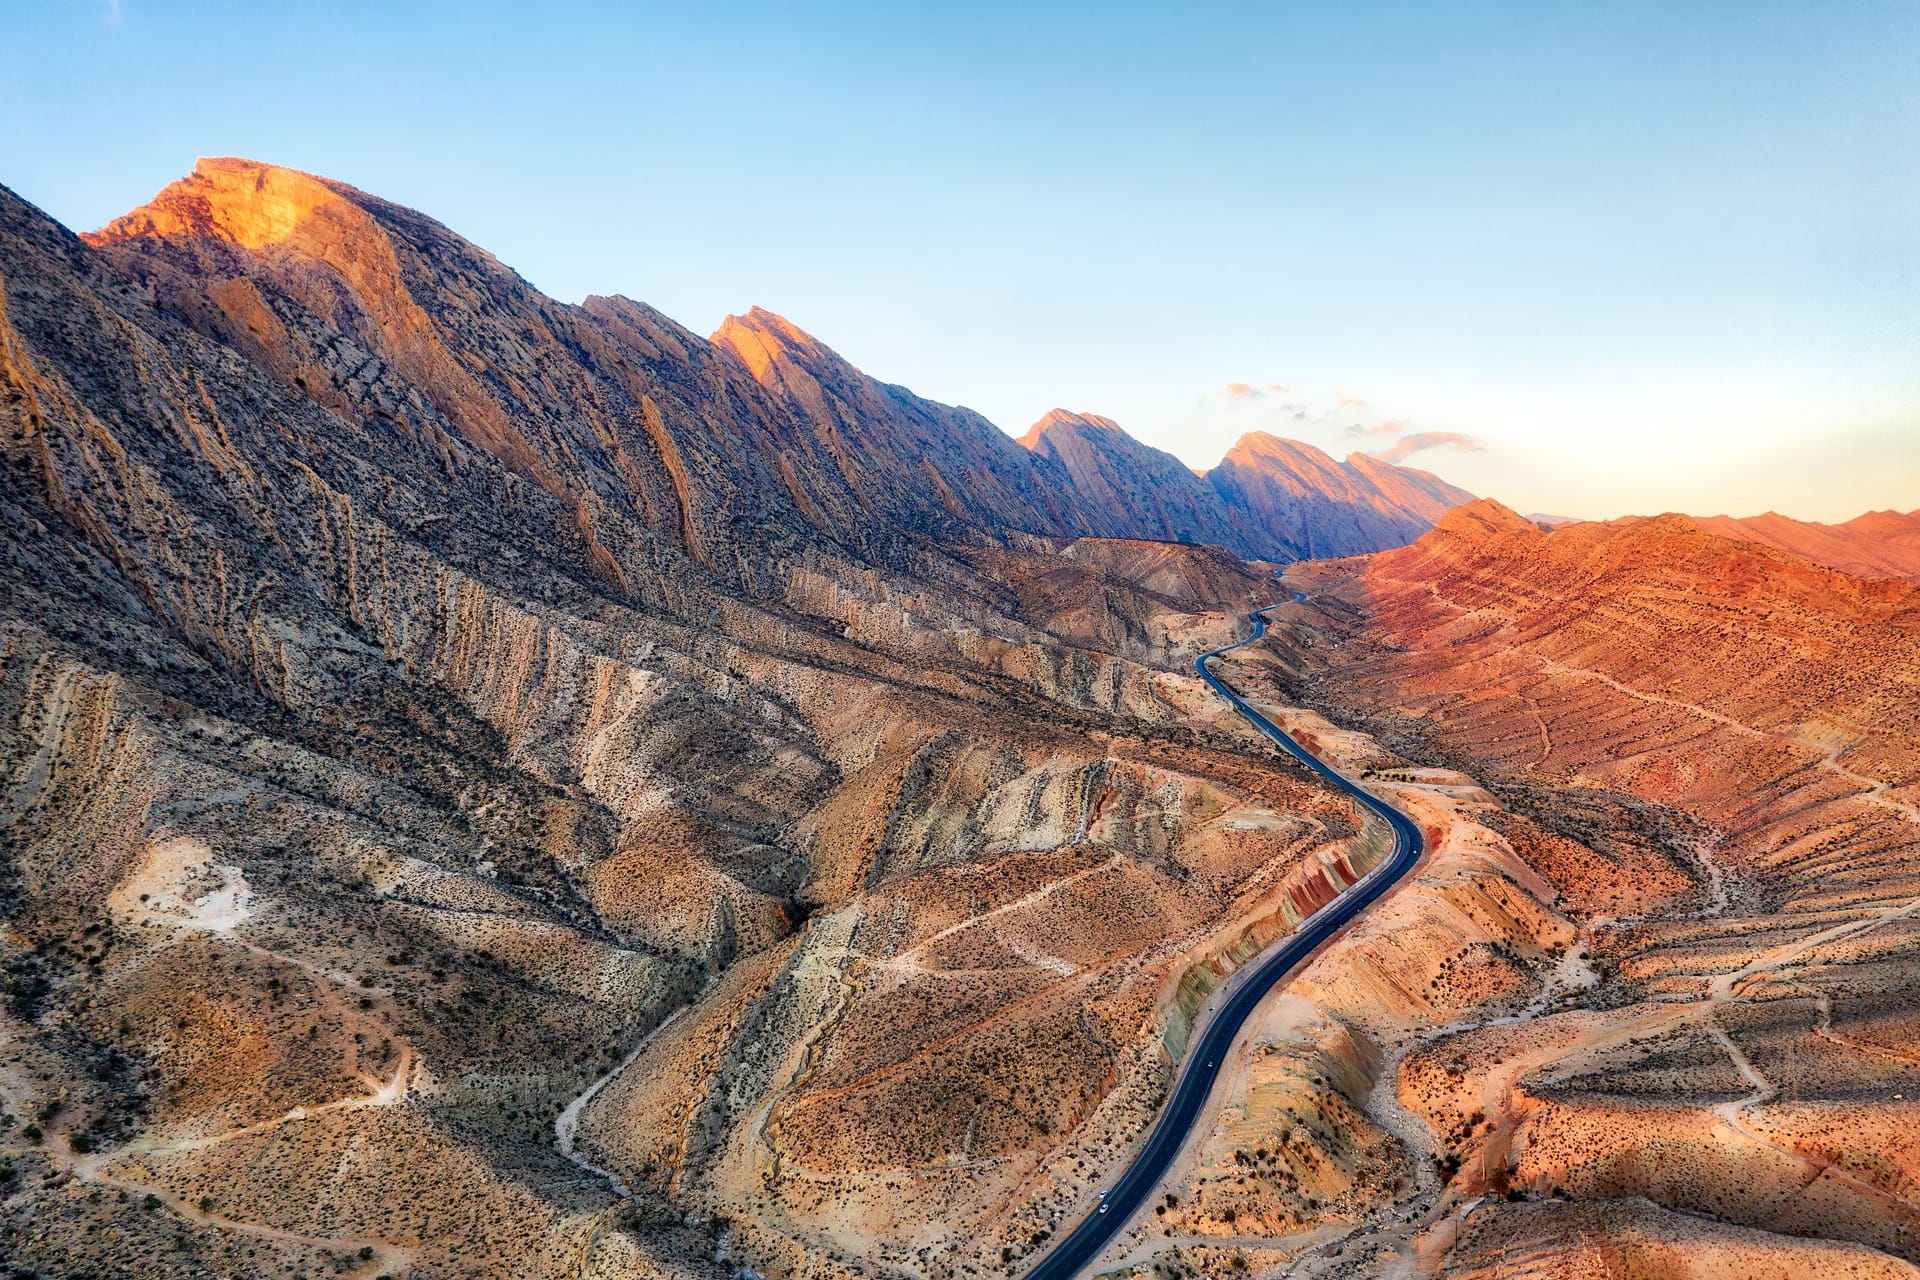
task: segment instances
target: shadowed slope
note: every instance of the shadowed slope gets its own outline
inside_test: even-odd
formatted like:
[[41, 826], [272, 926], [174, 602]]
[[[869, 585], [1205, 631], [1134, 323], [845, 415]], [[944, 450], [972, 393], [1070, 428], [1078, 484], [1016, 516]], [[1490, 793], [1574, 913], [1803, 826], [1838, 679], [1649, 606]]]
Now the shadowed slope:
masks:
[[1268, 553], [1258, 530], [1237, 526], [1199, 478], [1174, 456], [1134, 440], [1110, 419], [1055, 408], [1033, 425], [1019, 443], [1069, 478], [1078, 502], [1108, 535], [1213, 543], [1256, 559]]
[[1061, 473], [1036, 465], [1005, 433], [971, 410], [938, 404], [866, 375], [788, 320], [756, 307], [743, 316], [728, 316], [712, 340], [735, 357], [759, 383], [793, 407], [818, 449], [860, 498], [864, 518], [888, 520], [949, 540], [975, 539], [983, 528], [1059, 534], [1118, 533], [1127, 520], [1088, 508], [1068, 491]]
[[1294, 558], [1321, 558], [1362, 553], [1402, 544], [1430, 528], [1447, 509], [1472, 499], [1471, 495], [1425, 472], [1399, 467], [1356, 453], [1341, 464], [1309, 445], [1256, 432], [1247, 434], [1206, 477], [1228, 508]]

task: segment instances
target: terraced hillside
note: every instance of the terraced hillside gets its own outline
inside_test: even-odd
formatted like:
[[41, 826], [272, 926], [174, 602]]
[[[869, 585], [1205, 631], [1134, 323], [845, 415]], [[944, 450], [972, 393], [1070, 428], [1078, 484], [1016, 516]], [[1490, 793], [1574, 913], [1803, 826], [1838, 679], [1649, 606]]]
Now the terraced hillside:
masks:
[[[1782, 552], [1724, 540], [1681, 516], [1546, 529], [1484, 501], [1458, 509], [1407, 549], [1297, 570], [1312, 598], [1261, 677], [1274, 689], [1369, 731], [1398, 754], [1377, 776], [1418, 785], [1423, 765], [1463, 770], [1484, 786], [1470, 816], [1544, 881], [1540, 902], [1577, 928], [1576, 968], [1519, 991], [1535, 998], [1513, 1018], [1431, 1013], [1442, 1032], [1400, 1024], [1391, 1106], [1424, 1121], [1445, 1184], [1419, 1235], [1380, 1230], [1358, 1239], [1432, 1261], [1445, 1275], [1494, 1275], [1525, 1264], [1556, 1274], [1908, 1274], [1920, 1220], [1910, 1130], [1920, 1032], [1913, 1019], [1920, 875], [1920, 594], [1902, 582], [1853, 578]], [[1327, 975], [1336, 1004], [1352, 977]], [[1323, 1258], [1309, 1274], [1355, 1271]], [[1430, 990], [1446, 992], [1462, 971], [1453, 967]]]

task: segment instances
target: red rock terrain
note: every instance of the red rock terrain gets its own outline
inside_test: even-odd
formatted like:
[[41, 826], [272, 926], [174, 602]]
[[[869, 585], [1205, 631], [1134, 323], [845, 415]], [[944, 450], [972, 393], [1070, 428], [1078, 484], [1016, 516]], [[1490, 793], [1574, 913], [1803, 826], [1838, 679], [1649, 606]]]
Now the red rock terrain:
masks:
[[1871, 512], [1837, 525], [1800, 521], [1771, 512], [1756, 517], [1738, 518], [1720, 516], [1702, 518], [1697, 522], [1703, 530], [1724, 537], [1788, 551], [1856, 576], [1901, 578], [1920, 582], [1920, 511], [1902, 513], [1892, 510]]
[[[1444, 1187], [1417, 1236], [1365, 1235], [1447, 1274], [1859, 1274], [1909, 1274], [1920, 1217], [1904, 1116], [1920, 1054], [1913, 961], [1920, 933], [1920, 590], [1895, 580], [1854, 578], [1795, 555], [1719, 537], [1681, 516], [1545, 527], [1483, 501], [1456, 509], [1411, 547], [1295, 571], [1314, 603], [1278, 644], [1277, 684], [1391, 741], [1403, 755], [1473, 772], [1501, 804], [1477, 818], [1552, 883], [1547, 903], [1579, 925], [1593, 975], [1516, 1018], [1471, 1020], [1414, 1038], [1398, 1068], [1397, 1096], [1432, 1132]], [[1543, 1213], [1532, 1201], [1593, 1203], [1599, 1214]], [[1654, 1206], [1740, 1228], [1716, 1236]], [[1794, 1238], [1812, 1235], [1849, 1247], [1811, 1252]], [[1337, 1274], [1350, 1265], [1322, 1257], [1313, 1274]], [[1469, 1198], [1490, 1191], [1505, 1198], [1476, 1208]]]

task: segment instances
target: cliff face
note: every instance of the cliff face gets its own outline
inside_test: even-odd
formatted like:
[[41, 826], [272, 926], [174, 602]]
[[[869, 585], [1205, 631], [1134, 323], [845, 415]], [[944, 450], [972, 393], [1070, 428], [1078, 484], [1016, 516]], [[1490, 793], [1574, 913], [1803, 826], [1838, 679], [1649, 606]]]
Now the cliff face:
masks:
[[1174, 456], [1135, 441], [1110, 419], [1055, 409], [1033, 425], [1019, 443], [1064, 476], [1076, 505], [1104, 534], [1223, 545], [1239, 554], [1258, 557], [1265, 542], [1258, 531], [1236, 526], [1203, 481]]
[[729, 316], [712, 340], [793, 411], [805, 433], [806, 447], [822, 454], [864, 505], [857, 518], [890, 522], [948, 541], [978, 540], [983, 531], [1022, 530], [1036, 533], [1075, 534], [1100, 531], [1102, 522], [1082, 509], [1054, 471], [1039, 467], [1002, 431], [973, 411], [934, 403], [863, 374], [821, 342], [780, 317], [756, 307], [743, 316]]
[[1285, 548], [1285, 558], [1321, 558], [1360, 554], [1405, 544], [1432, 526], [1448, 509], [1473, 499], [1471, 495], [1423, 471], [1395, 466], [1358, 453], [1339, 463], [1312, 446], [1255, 432], [1245, 436], [1206, 477], [1241, 526], [1260, 529], [1271, 544]]

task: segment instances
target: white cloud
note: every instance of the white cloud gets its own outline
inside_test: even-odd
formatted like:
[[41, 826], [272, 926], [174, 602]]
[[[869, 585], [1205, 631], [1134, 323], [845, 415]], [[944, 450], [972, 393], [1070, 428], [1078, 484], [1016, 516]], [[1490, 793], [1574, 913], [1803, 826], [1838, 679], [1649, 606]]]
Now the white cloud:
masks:
[[1483, 448], [1474, 437], [1465, 433], [1446, 431], [1428, 431], [1406, 436], [1398, 440], [1389, 448], [1372, 456], [1389, 463], [1398, 463], [1417, 452], [1439, 448], [1449, 448], [1464, 452], [1480, 452]]
[[1265, 399], [1272, 396], [1288, 394], [1292, 389], [1292, 384], [1277, 382], [1254, 383], [1242, 381], [1225, 383], [1216, 394], [1227, 399], [1244, 401]]
[[1397, 436], [1405, 430], [1406, 423], [1397, 419], [1385, 419], [1371, 427], [1364, 427], [1358, 424], [1349, 425], [1342, 433], [1346, 437], [1358, 439], [1379, 436]]

